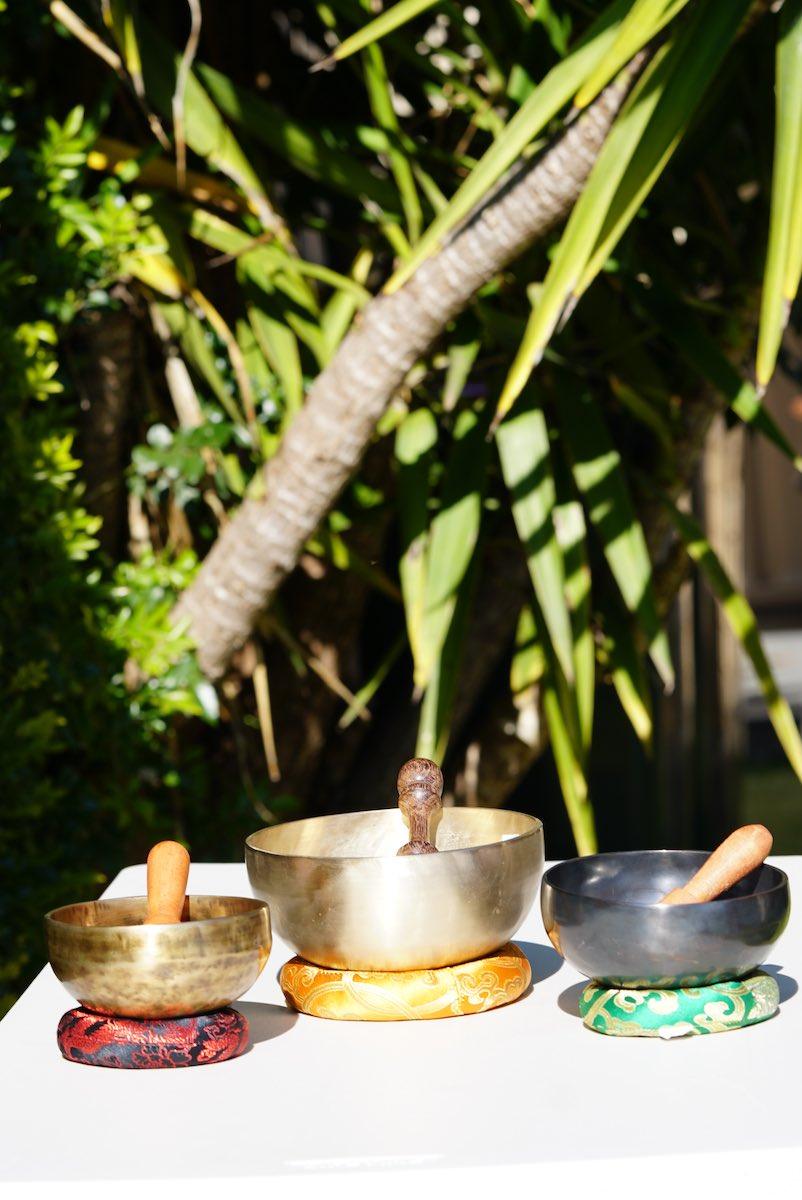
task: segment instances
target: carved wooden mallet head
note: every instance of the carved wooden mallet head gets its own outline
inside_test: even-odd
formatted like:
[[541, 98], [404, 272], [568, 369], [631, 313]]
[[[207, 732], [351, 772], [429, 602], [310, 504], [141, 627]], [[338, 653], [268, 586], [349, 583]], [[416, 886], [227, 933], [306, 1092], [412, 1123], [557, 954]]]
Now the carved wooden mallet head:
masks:
[[398, 805], [409, 827], [410, 841], [399, 849], [398, 855], [411, 855], [435, 853], [437, 849], [434, 843], [435, 820], [442, 807], [443, 775], [437, 764], [425, 758], [416, 758], [408, 761], [403, 765], [397, 777]]

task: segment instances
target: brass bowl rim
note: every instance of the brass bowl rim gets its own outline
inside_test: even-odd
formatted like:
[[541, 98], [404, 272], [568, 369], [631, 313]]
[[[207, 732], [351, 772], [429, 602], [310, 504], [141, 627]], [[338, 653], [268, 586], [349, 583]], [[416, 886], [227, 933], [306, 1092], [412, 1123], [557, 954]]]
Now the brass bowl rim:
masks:
[[[663, 905], [657, 902], [646, 904], [623, 900], [613, 900], [560, 885], [552, 878], [566, 862], [577, 860], [571, 859], [555, 863], [544, 873], [541, 886], [547, 885], [554, 891], [569, 896], [588, 900], [605, 908], [646, 909], [664, 914], [692, 909], [698, 912], [701, 907], [698, 903]], [[788, 876], [782, 869], [764, 861], [760, 866], [765, 866], [779, 877], [772, 885], [757, 892], [717, 899], [712, 902], [720, 912], [723, 906], [735, 905], [745, 901], [754, 901], [756, 896], [767, 896], [788, 888]], [[702, 851], [689, 851], [666, 848], [646, 850], [603, 852], [592, 855], [583, 856], [583, 861], [608, 857], [653, 856], [681, 853], [710, 853]], [[665, 921], [676, 919], [665, 915], [658, 918]]]
[[212, 926], [218, 927], [225, 922], [233, 923], [261, 909], [267, 909], [269, 914], [269, 903], [255, 897], [224, 895], [187, 893], [187, 899], [237, 900], [245, 902], [252, 906], [242, 911], [221, 916], [192, 919], [174, 924], [124, 924], [120, 925], [108, 924], [97, 925], [77, 924], [61, 920], [58, 915], [69, 909], [102, 903], [120, 906], [133, 900], [147, 901], [147, 895], [116, 897], [102, 897], [95, 900], [75, 902], [52, 909], [44, 915], [44, 921], [58, 927], [85, 931], [98, 930], [121, 930], [129, 933], [133, 930], [184, 930], [189, 927]]
[[[246, 849], [277, 859], [312, 862], [357, 862], [396, 861], [400, 863], [436, 861], [436, 855], [397, 857], [391, 854], [373, 855], [333, 855], [319, 854], [315, 855], [282, 853], [254, 845], [251, 840], [261, 834], [279, 828], [309, 822], [323, 822], [338, 816], [371, 816], [398, 811], [392, 808], [377, 810], [361, 810], [351, 813], [327, 814], [310, 818], [301, 818], [288, 822], [280, 822], [273, 826], [263, 827], [247, 836], [245, 840]], [[470, 807], [454, 806], [446, 811], [487, 811], [503, 813], [523, 818], [532, 823], [532, 827], [521, 833], [471, 846], [446, 848], [438, 851], [438, 855], [467, 854], [496, 845], [511, 845], [528, 839], [543, 829], [542, 819], [515, 810], [487, 808], [483, 806]]]

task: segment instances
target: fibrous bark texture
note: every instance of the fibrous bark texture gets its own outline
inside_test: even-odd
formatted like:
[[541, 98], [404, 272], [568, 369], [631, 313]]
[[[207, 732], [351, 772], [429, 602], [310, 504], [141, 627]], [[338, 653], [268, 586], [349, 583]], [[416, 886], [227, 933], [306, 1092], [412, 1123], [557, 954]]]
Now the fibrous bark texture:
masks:
[[197, 577], [176, 607], [175, 619], [189, 619], [202, 668], [212, 679], [223, 674], [232, 653], [244, 642], [268, 602], [297, 561], [303, 547], [358, 466], [381, 415], [412, 367], [485, 282], [563, 220], [580, 192], [637, 68], [632, 68], [627, 81], [612, 83], [539, 159], [522, 164], [436, 255], [427, 260], [399, 291], [372, 299], [328, 366], [317, 379], [266, 472], [265, 498], [247, 500], [216, 542]]

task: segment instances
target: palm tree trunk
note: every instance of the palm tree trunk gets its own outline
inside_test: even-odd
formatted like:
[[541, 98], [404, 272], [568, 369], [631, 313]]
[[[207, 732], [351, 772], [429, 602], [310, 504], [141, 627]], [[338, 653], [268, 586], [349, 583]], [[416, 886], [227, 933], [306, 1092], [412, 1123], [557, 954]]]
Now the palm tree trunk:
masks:
[[400, 290], [371, 300], [315, 384], [266, 471], [265, 498], [247, 500], [218, 538], [194, 582], [176, 606], [175, 619], [189, 621], [202, 668], [212, 679], [222, 675], [233, 652], [246, 640], [258, 616], [297, 561], [303, 547], [358, 466], [381, 415], [413, 365], [485, 283], [564, 218], [581, 191], [611, 125], [642, 63], [634, 61], [624, 79], [611, 84], [539, 159], [519, 165], [508, 180], [484, 203], [441, 251], [426, 261]]

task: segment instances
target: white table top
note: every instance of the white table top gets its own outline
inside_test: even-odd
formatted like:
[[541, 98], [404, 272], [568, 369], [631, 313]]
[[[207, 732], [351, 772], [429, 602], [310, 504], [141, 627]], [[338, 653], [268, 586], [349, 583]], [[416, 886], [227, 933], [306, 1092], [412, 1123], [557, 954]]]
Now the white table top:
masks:
[[[802, 1166], [802, 1003], [795, 980], [802, 974], [800, 915], [793, 916], [767, 967], [779, 980], [783, 1007], [775, 1019], [735, 1034], [673, 1040], [608, 1038], [584, 1030], [575, 1007], [582, 979], [549, 947], [536, 904], [516, 938], [533, 963], [534, 987], [510, 1007], [466, 1018], [388, 1024], [338, 1023], [289, 1013], [275, 976], [291, 952], [276, 938], [267, 968], [240, 1007], [251, 1022], [254, 1046], [237, 1060], [194, 1069], [151, 1071], [94, 1070], [62, 1060], [54, 1040], [58, 1019], [72, 1002], [47, 966], [0, 1025], [0, 1180], [61, 1181], [59, 1196], [100, 1194], [114, 1180], [114, 1196], [139, 1193], [144, 1180], [192, 1181], [192, 1195], [245, 1195], [249, 1184], [283, 1181], [297, 1195], [319, 1195], [321, 1185], [347, 1180], [349, 1196], [379, 1189], [384, 1197], [445, 1183], [454, 1195], [500, 1193], [523, 1182], [621, 1186], [629, 1177], [651, 1196], [700, 1186], [700, 1170], [719, 1185], [730, 1175], [741, 1184], [786, 1180]], [[243, 865], [193, 864], [189, 890], [196, 893], [250, 894]], [[144, 866], [124, 870], [105, 893], [112, 896], [144, 893]], [[802, 887], [802, 857], [772, 860], [789, 872], [792, 887]]]

